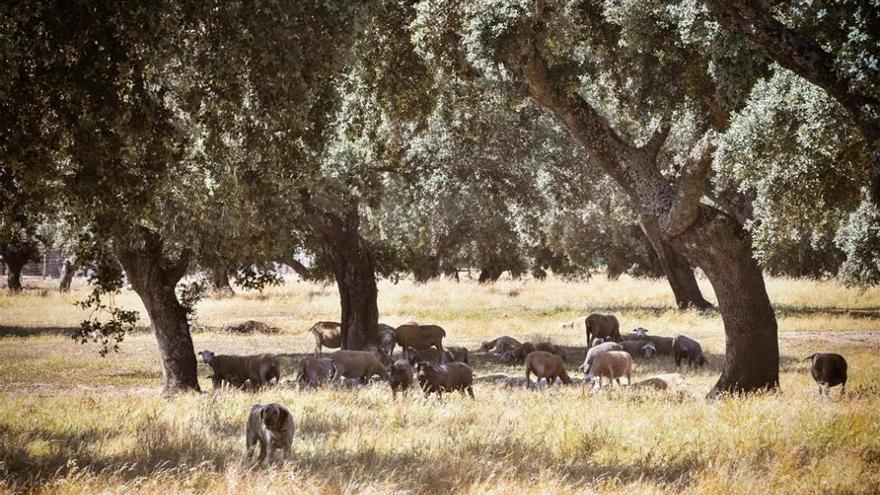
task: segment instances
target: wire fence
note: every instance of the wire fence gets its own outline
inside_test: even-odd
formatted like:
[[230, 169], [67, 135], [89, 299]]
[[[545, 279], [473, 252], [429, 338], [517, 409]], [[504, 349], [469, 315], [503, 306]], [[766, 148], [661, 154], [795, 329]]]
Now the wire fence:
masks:
[[[23, 276], [50, 278], [60, 278], [65, 258], [64, 254], [59, 250], [50, 250], [43, 254], [40, 260], [30, 262], [23, 267], [22, 272]], [[7, 268], [5, 263], [0, 262], [0, 276], [5, 276], [7, 272]]]

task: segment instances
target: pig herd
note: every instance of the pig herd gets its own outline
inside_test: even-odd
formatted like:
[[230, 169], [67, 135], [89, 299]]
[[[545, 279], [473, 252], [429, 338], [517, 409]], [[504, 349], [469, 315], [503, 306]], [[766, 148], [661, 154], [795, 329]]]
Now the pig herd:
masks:
[[[271, 354], [245, 356], [217, 355], [207, 349], [200, 353], [204, 362], [213, 372], [210, 378], [215, 389], [226, 386], [249, 390], [256, 390], [271, 383], [307, 388], [328, 385], [348, 387], [365, 384], [376, 377], [389, 383], [394, 398], [418, 386], [425, 395], [459, 392], [475, 399], [473, 383], [490, 383], [506, 387], [525, 387], [567, 385], [578, 382], [602, 388], [605, 381], [612, 386], [625, 376], [628, 387], [657, 389], [680, 389], [687, 384], [680, 374], [673, 373], [655, 376], [632, 383], [636, 360], [648, 360], [660, 355], [673, 356], [676, 366], [701, 367], [709, 361], [698, 341], [683, 335], [669, 337], [650, 334], [645, 328], [637, 328], [627, 334], [621, 334], [618, 319], [614, 315], [591, 314], [584, 319], [587, 347], [586, 358], [578, 368], [584, 375], [583, 379], [574, 380], [566, 369], [567, 352], [562, 347], [548, 342], [522, 342], [510, 336], [501, 336], [482, 344], [479, 350], [507, 364], [523, 363], [525, 376], [514, 376], [503, 373], [474, 376], [468, 348], [442, 345], [447, 332], [438, 325], [422, 325], [412, 321], [395, 328], [380, 323], [378, 345], [362, 351], [341, 349], [342, 335], [340, 323], [320, 321], [309, 329], [315, 340], [315, 355], [300, 360], [295, 379], [282, 381], [279, 358]], [[246, 429], [247, 456], [259, 444], [261, 462], [277, 448], [289, 453], [293, 424], [289, 411], [277, 404], [256, 405], [251, 410]], [[811, 361], [811, 373], [819, 388], [820, 394], [828, 394], [831, 387], [841, 385], [844, 393], [847, 379], [847, 362], [840, 354], [816, 353], [805, 359]], [[394, 350], [400, 346], [400, 358], [393, 360]], [[324, 348], [339, 349], [325, 355]]]
[[[441, 326], [409, 322], [395, 328], [384, 324], [379, 325], [378, 345], [362, 351], [342, 349], [341, 324], [322, 320], [308, 330], [315, 340], [315, 356], [300, 360], [295, 379], [283, 382], [301, 387], [315, 387], [323, 385], [354, 386], [367, 383], [376, 376], [389, 383], [394, 397], [417, 384], [425, 395], [458, 391], [474, 397], [473, 382], [487, 382], [531, 388], [533, 374], [539, 385], [570, 384], [575, 382], [566, 369], [567, 351], [560, 346], [547, 342], [522, 342], [510, 336], [501, 336], [482, 344], [480, 350], [506, 364], [521, 363], [524, 367], [525, 379], [501, 374], [474, 376], [470, 354], [464, 346], [443, 346], [447, 333]], [[627, 377], [627, 384], [665, 388], [670, 379], [679, 384], [684, 383], [680, 376], [663, 375], [632, 384], [635, 361], [652, 359], [659, 355], [673, 356], [676, 366], [701, 367], [709, 362], [699, 342], [684, 335], [672, 337], [651, 334], [645, 328], [637, 328], [627, 334], [621, 334], [619, 322], [614, 315], [592, 314], [583, 319], [586, 334], [587, 354], [579, 369], [585, 377], [576, 381], [602, 388], [604, 383], [621, 385], [621, 378]], [[211, 377], [214, 389], [226, 386], [255, 390], [272, 382], [281, 383], [281, 368], [278, 358], [271, 354], [244, 356], [218, 355], [206, 350], [201, 352], [202, 359], [213, 371]], [[830, 387], [841, 385], [844, 391], [847, 378], [847, 362], [838, 354], [817, 353], [806, 359], [812, 361], [811, 373], [821, 392], [827, 394]], [[398, 346], [400, 351], [398, 360], [392, 359]], [[324, 349], [339, 349], [325, 355]]]

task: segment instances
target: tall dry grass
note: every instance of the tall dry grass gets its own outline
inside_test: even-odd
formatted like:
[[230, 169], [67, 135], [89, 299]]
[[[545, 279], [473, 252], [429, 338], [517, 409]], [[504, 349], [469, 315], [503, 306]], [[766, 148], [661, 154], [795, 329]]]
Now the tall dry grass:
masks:
[[[615, 282], [597, 276], [587, 282], [506, 280], [491, 286], [440, 281], [423, 285], [379, 283], [381, 319], [393, 324], [412, 319], [439, 323], [449, 330], [448, 342], [476, 348], [481, 340], [504, 333], [522, 338], [548, 338], [577, 350], [583, 345], [583, 330], [562, 328], [560, 324], [594, 310], [615, 312], [625, 329], [641, 325], [658, 334], [686, 333], [700, 339], [711, 356], [708, 368], [684, 371], [690, 386], [685, 394], [637, 392], [624, 389], [594, 391], [578, 387], [539, 391], [509, 390], [478, 384], [476, 402], [457, 395], [426, 400], [417, 394], [392, 402], [387, 386], [376, 384], [361, 389], [301, 391], [273, 388], [254, 395], [231, 391], [164, 398], [159, 395], [161, 373], [154, 339], [148, 332], [128, 336], [119, 353], [101, 359], [93, 348], [38, 329], [75, 326], [83, 315], [73, 305], [84, 289], [66, 296], [37, 290], [18, 297], [0, 296], [0, 326], [34, 329], [31, 336], [0, 338], [0, 490], [52, 493], [237, 493], [428, 493], [451, 492], [490, 493], [622, 493], [876, 493], [880, 482], [880, 365], [875, 357], [880, 347], [880, 291], [857, 292], [833, 283], [770, 279], [767, 287], [779, 312], [782, 393], [707, 401], [703, 398], [723, 366], [724, 339], [718, 314], [674, 310], [667, 286], [661, 281], [624, 279]], [[233, 353], [283, 352], [286, 373], [313, 345], [305, 330], [314, 320], [335, 318], [339, 308], [334, 286], [292, 283], [257, 294], [243, 293], [231, 298], [203, 300], [198, 307], [200, 329], [194, 333], [195, 347]], [[252, 469], [242, 463], [244, 421], [250, 404], [277, 401], [292, 409], [298, 428], [291, 461], [264, 469]], [[818, 350], [842, 351], [850, 362], [851, 380], [846, 398], [820, 399], [801, 357]], [[218, 327], [252, 317], [283, 328], [280, 334], [240, 336], [219, 332]], [[675, 364], [667, 358], [638, 365], [637, 378], [671, 370]], [[476, 374], [498, 371], [519, 374], [521, 368], [501, 365], [477, 354]], [[133, 293], [124, 293], [116, 302], [133, 309], [140, 306]], [[208, 387], [207, 369], [200, 365], [201, 385]]]

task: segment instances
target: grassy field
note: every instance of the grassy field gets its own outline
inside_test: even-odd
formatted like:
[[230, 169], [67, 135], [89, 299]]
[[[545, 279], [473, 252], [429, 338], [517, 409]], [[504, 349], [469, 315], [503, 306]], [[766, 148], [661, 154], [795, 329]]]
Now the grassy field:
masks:
[[[711, 357], [708, 367], [683, 373], [691, 386], [682, 394], [619, 389], [595, 391], [578, 386], [540, 391], [514, 390], [476, 385], [476, 402], [457, 395], [425, 401], [418, 393], [394, 402], [386, 385], [379, 383], [355, 390], [300, 391], [276, 388], [253, 394], [231, 391], [164, 398], [159, 393], [161, 374], [155, 341], [146, 330], [127, 337], [118, 353], [101, 359], [94, 347], [79, 345], [66, 335], [84, 316], [72, 303], [85, 294], [81, 281], [71, 295], [37, 288], [15, 297], [0, 295], [0, 491], [64, 493], [99, 492], [233, 493], [298, 492], [348, 493], [431, 492], [512, 493], [618, 492], [663, 493], [877, 493], [880, 488], [880, 345], [880, 289], [859, 292], [833, 283], [770, 278], [767, 286], [777, 311], [782, 355], [782, 393], [708, 401], [703, 398], [722, 368], [724, 338], [719, 314], [675, 311], [668, 286], [662, 281], [623, 278], [612, 282], [599, 275], [588, 281], [503, 281], [491, 286], [440, 281], [424, 285], [379, 283], [380, 321], [394, 325], [413, 319], [442, 325], [448, 332], [447, 342], [477, 350], [481, 341], [504, 333], [521, 339], [549, 339], [572, 350], [567, 366], [572, 371], [583, 358], [584, 327], [562, 328], [562, 324], [594, 311], [615, 312], [624, 331], [640, 325], [659, 335], [686, 334], [700, 340]], [[287, 370], [314, 347], [307, 329], [315, 320], [339, 318], [336, 287], [291, 281], [281, 288], [200, 302], [194, 340], [197, 351], [206, 348], [223, 353], [283, 352]], [[293, 412], [298, 427], [290, 462], [254, 470], [242, 463], [246, 412], [256, 402], [281, 402]], [[847, 397], [819, 398], [803, 357], [817, 351], [842, 352], [851, 364]], [[247, 319], [259, 319], [282, 329], [274, 335], [231, 335], [219, 328]], [[520, 375], [520, 367], [502, 365], [476, 352], [476, 375], [498, 371]], [[636, 379], [673, 370], [672, 358], [663, 358], [638, 366]], [[124, 293], [115, 302], [126, 307], [142, 308], [134, 293]], [[203, 388], [210, 388], [207, 368], [199, 364]], [[40, 280], [26, 280], [31, 287], [44, 285]]]

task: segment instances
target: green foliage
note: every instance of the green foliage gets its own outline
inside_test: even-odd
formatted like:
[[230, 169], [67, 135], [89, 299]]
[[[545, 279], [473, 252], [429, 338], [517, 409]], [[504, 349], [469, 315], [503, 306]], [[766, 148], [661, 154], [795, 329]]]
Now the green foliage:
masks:
[[823, 91], [784, 69], [777, 68], [772, 77], [756, 84], [745, 107], [732, 117], [730, 129], [719, 137], [715, 165], [722, 181], [734, 181], [742, 190], [755, 192], [754, 219], [749, 225], [753, 235], [756, 257], [772, 271], [800, 275], [819, 275], [836, 272], [843, 256], [834, 243], [835, 234], [860, 201], [860, 186], [867, 180], [868, 158], [863, 139], [849, 122], [846, 112]]
[[236, 282], [244, 288], [250, 290], [255, 290], [262, 291], [265, 287], [278, 286], [283, 284], [283, 279], [275, 272], [273, 267], [269, 267], [249, 265], [245, 265], [235, 273], [234, 277]]
[[191, 325], [194, 323], [196, 318], [196, 304], [208, 294], [209, 287], [207, 282], [204, 278], [200, 277], [179, 285], [177, 292], [177, 296], [180, 303], [187, 315], [187, 319]]
[[846, 284], [864, 287], [875, 285], [880, 285], [880, 233], [880, 211], [870, 201], [864, 200], [855, 211], [850, 214], [845, 224], [838, 232], [835, 241], [838, 247], [845, 253], [846, 259], [841, 268], [841, 277]]
[[119, 345], [127, 334], [134, 330], [140, 314], [136, 311], [123, 309], [115, 305], [113, 301], [113, 295], [120, 292], [106, 292], [95, 285], [91, 294], [77, 303], [81, 308], [90, 312], [87, 318], [81, 322], [77, 333], [73, 338], [83, 344], [90, 341], [99, 344], [98, 352], [103, 357], [110, 353], [119, 351]]

